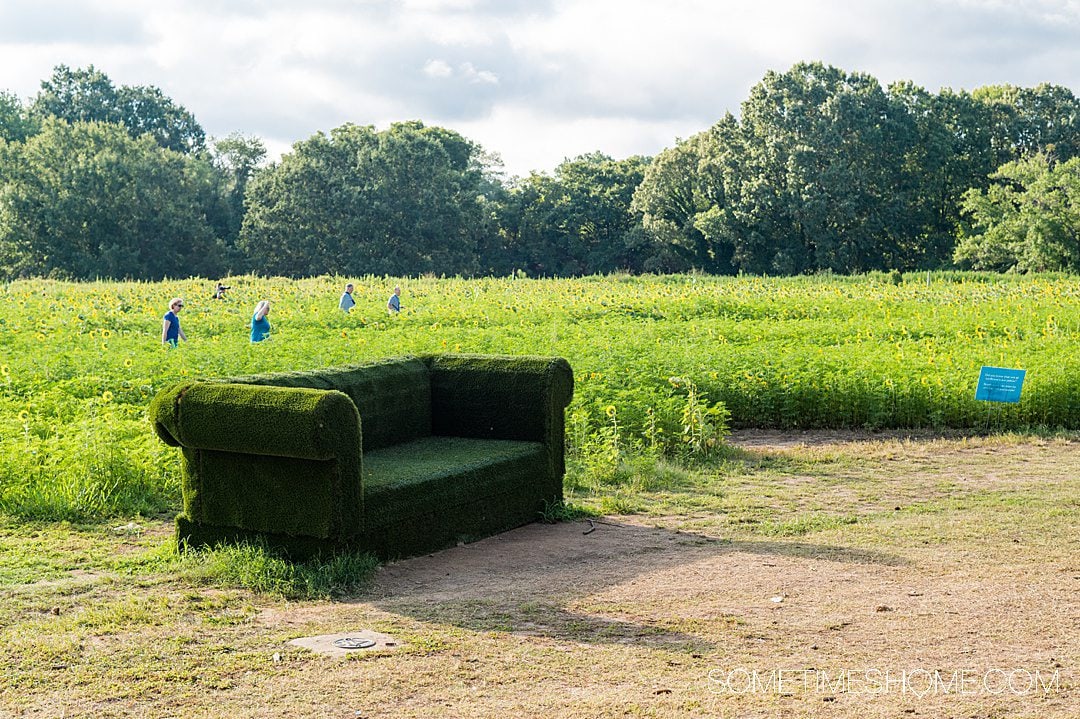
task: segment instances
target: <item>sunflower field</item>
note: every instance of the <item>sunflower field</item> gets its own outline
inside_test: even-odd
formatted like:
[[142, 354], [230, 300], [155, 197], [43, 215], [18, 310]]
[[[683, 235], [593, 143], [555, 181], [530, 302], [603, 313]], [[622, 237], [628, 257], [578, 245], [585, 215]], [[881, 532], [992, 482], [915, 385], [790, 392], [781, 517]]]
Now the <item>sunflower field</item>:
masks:
[[[690, 459], [718, 448], [728, 427], [811, 428], [948, 428], [1010, 430], [1039, 427], [1080, 428], [1080, 278], [937, 272], [903, 278], [878, 273], [860, 277], [724, 278], [689, 275], [652, 277], [598, 276], [575, 279], [354, 278], [356, 306], [348, 315], [336, 308], [345, 278], [323, 277], [299, 280], [246, 276], [229, 278], [227, 299], [212, 300], [214, 283], [207, 280], [75, 283], [30, 279], [0, 286], [0, 513], [15, 517], [74, 520], [168, 512], [179, 503], [178, 452], [159, 443], [146, 420], [146, 406], [157, 391], [186, 377], [211, 377], [346, 364], [393, 355], [446, 352], [562, 355], [575, 370], [575, 397], [567, 415], [570, 456], [589, 457], [597, 467], [627, 451]], [[1020, 403], [992, 404], [973, 399], [982, 365], [1027, 369]], [[174, 349], [160, 344], [162, 317], [174, 295], [186, 301], [179, 320], [188, 340]], [[271, 301], [271, 340], [251, 345], [248, 326], [254, 306], [262, 298]], [[402, 313], [388, 316], [385, 302], [395, 285], [402, 285]]]

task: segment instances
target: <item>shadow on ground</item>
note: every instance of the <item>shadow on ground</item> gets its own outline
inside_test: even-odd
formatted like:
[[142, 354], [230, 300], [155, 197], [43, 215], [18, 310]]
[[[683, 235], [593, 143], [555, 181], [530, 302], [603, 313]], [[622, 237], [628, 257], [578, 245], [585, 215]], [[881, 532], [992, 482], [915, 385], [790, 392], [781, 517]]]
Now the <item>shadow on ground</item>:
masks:
[[700, 637], [681, 630], [677, 596], [656, 599], [665, 603], [664, 619], [642, 621], [620, 615], [619, 609], [577, 611], [569, 607], [611, 588], [640, 580], [668, 585], [668, 590], [722, 593], [730, 578], [701, 573], [723, 571], [726, 559], [741, 565], [783, 558], [860, 565], [902, 566], [905, 562], [898, 556], [844, 547], [793, 541], [727, 540], [696, 533], [670, 530], [626, 522], [586, 520], [556, 524], [534, 524], [471, 544], [382, 566], [370, 593], [359, 600], [389, 612], [476, 631], [500, 631], [589, 643], [634, 643], [692, 651], [708, 651], [713, 647]]

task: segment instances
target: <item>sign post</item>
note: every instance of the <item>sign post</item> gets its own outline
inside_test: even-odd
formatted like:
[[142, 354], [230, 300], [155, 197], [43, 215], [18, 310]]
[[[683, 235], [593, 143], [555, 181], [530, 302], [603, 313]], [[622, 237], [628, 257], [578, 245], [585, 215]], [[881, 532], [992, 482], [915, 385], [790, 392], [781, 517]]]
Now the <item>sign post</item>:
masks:
[[[1026, 371], [1022, 369], [1014, 369], [982, 366], [976, 390], [975, 399], [983, 401], [1002, 403], [1015, 403], [1019, 402]], [[988, 407], [987, 429], [989, 429], [991, 411]]]

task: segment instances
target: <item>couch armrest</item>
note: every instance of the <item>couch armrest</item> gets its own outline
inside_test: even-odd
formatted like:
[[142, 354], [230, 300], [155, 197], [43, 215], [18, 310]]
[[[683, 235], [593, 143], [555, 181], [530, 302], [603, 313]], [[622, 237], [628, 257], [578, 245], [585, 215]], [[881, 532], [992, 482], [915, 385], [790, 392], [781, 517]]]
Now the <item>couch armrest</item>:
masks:
[[558, 446], [561, 453], [563, 438], [563, 412], [573, 396], [573, 373], [567, 361], [558, 357], [462, 355], [434, 355], [423, 358], [431, 370], [432, 412], [432, 431], [435, 435], [535, 441]]
[[162, 440], [171, 446], [315, 460], [324, 460], [357, 454], [360, 446], [360, 425], [358, 411], [346, 394], [335, 391], [238, 384], [197, 382], [177, 385], [161, 392], [153, 401], [150, 412], [155, 431]]

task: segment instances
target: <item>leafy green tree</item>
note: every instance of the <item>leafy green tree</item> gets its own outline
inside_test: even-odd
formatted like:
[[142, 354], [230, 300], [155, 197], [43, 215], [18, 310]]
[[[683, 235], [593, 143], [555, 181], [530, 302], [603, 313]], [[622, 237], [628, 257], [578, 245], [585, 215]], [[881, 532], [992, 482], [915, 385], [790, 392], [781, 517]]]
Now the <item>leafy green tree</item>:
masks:
[[897, 269], [934, 268], [950, 265], [956, 238], [961, 223], [960, 210], [963, 193], [974, 187], [987, 187], [989, 175], [996, 166], [991, 133], [991, 114], [988, 107], [967, 93], [945, 89], [934, 95], [908, 81], [890, 85], [888, 91], [891, 101], [906, 114], [914, 133], [914, 142], [907, 143], [902, 170], [897, 177], [907, 198], [907, 211], [897, 221], [904, 225], [904, 254], [907, 261], [896, 264]]
[[746, 150], [743, 172], [753, 186], [741, 198], [743, 222], [772, 241], [772, 259], [767, 270], [786, 274], [825, 269], [841, 272], [857, 272], [903, 264], [910, 238], [903, 222], [908, 200], [903, 169], [914, 134], [907, 114], [899, 112], [874, 78], [817, 63], [800, 63], [784, 74], [769, 72], [742, 106], [743, 143]]
[[72, 69], [65, 65], [57, 65], [51, 77], [41, 83], [41, 89], [31, 104], [31, 114], [38, 118], [55, 117], [71, 122], [90, 121], [122, 124], [134, 138], [147, 133], [161, 146], [182, 153], [191, 153], [205, 150], [205, 133], [192, 114], [168, 97], [158, 88], [151, 86], [115, 86], [107, 75], [91, 65], [84, 69]]
[[160, 147], [147, 135], [134, 139], [120, 125], [97, 122], [69, 122], [46, 117], [39, 132], [20, 143], [0, 144], [0, 271], [7, 277], [50, 274], [88, 280], [96, 277], [154, 279], [195, 274], [218, 274], [222, 248], [204, 218], [203, 202], [213, 178], [208, 165]]
[[919, 233], [906, 219], [917, 172], [909, 166], [918, 134], [913, 120], [869, 75], [851, 74], [819, 63], [802, 63], [785, 73], [768, 73], [743, 104], [741, 121], [728, 115], [710, 129], [657, 155], [635, 197], [635, 207], [643, 213], [643, 225], [685, 264], [712, 272], [798, 273], [826, 269], [847, 273], [906, 264]]
[[91, 65], [84, 69], [74, 69], [62, 64], [55, 67], [51, 78], [42, 81], [40, 90], [32, 102], [31, 111], [39, 117], [56, 117], [70, 122], [92, 122], [121, 123], [122, 113], [117, 90], [108, 76]]
[[617, 270], [640, 271], [641, 254], [640, 217], [630, 209], [634, 193], [642, 179], [648, 160], [639, 156], [618, 161], [600, 153], [591, 153], [562, 163], [552, 176], [534, 173], [513, 190], [518, 210], [512, 244], [519, 265], [533, 275], [566, 276], [612, 272]]
[[474, 273], [478, 267], [477, 251], [494, 231], [489, 196], [493, 190], [481, 148], [454, 132], [416, 122], [396, 123], [385, 131], [348, 124], [298, 143], [276, 164], [255, 175], [248, 184], [245, 201], [246, 211], [239, 242], [256, 271], [293, 276], [327, 273], [362, 274]]
[[443, 128], [425, 126], [418, 121], [396, 123], [378, 135], [378, 151], [372, 159], [369, 176], [379, 212], [377, 218], [384, 256], [373, 264], [389, 268], [383, 271], [396, 274], [429, 273], [474, 274], [477, 270], [478, 239], [490, 229], [483, 201], [486, 183], [480, 148], [457, 133]]
[[206, 149], [204, 130], [189, 111], [177, 104], [155, 86], [121, 86], [118, 91], [121, 114], [120, 123], [126, 127], [133, 136], [148, 134], [164, 148], [187, 154], [200, 152]]
[[754, 206], [743, 199], [767, 190], [760, 181], [747, 175], [747, 151], [744, 135], [738, 121], [729, 113], [700, 138], [701, 158], [698, 166], [699, 178], [697, 190], [707, 209], [696, 214], [693, 225], [707, 240], [711, 257], [716, 260], [716, 266], [726, 273], [739, 269], [755, 271], [767, 265], [772, 238], [764, 235], [760, 226], [755, 226], [747, 210]]
[[12, 142], [24, 140], [28, 136], [36, 132], [36, 125], [30, 118], [24, 106], [17, 96], [11, 93], [0, 91], [0, 140]]
[[830, 270], [838, 272], [941, 267], [952, 264], [966, 191], [987, 189], [991, 173], [1003, 163], [1040, 152], [1062, 161], [1077, 154], [1078, 102], [1069, 89], [1045, 84], [1034, 88], [993, 86], [970, 93], [944, 90], [935, 95], [909, 82], [895, 83], [886, 92], [873, 77], [817, 63], [800, 63], [783, 73], [768, 72], [742, 105], [740, 119], [728, 115], [710, 129], [658, 154], [648, 169], [634, 201], [646, 231], [667, 251], [667, 269], [700, 268], [714, 273], [739, 271], [786, 274]]
[[[840, 272], [938, 267], [951, 264], [965, 191], [985, 188], [1001, 157], [1016, 157], [1018, 145], [1003, 119], [1017, 103], [1042, 112], [1041, 138], [1051, 137], [1050, 128], [1069, 127], [1071, 94], [1044, 87], [1017, 95], [1027, 100], [990, 101], [989, 96], [944, 90], [935, 96], [909, 82], [894, 84], [885, 92], [874, 78], [817, 63], [799, 63], [785, 73], [770, 73], [751, 91], [738, 120], [729, 115], [708, 130], [660, 153], [649, 167], [633, 201], [643, 218], [643, 226], [676, 261], [669, 268], [695, 267], [713, 272], [797, 273], [830, 270]], [[1072, 135], [1060, 133], [1051, 144], [1060, 149]]]
[[248, 183], [264, 162], [267, 154], [266, 146], [261, 139], [234, 133], [213, 143], [213, 165], [217, 172], [216, 196], [210, 205], [217, 211], [209, 213], [208, 219], [215, 228], [216, 233], [224, 242], [228, 251], [228, 269], [235, 272], [247, 266], [237, 243], [244, 216], [244, 199]]
[[696, 135], [660, 152], [645, 170], [642, 181], [634, 194], [631, 209], [641, 215], [643, 229], [654, 237], [658, 245], [642, 263], [643, 269], [659, 271], [679, 271], [694, 268], [710, 272], [723, 272], [730, 269], [717, 261], [716, 248], [698, 223], [701, 215], [709, 211], [711, 204], [701, 187], [700, 168], [708, 140], [704, 135]]
[[989, 109], [992, 121], [990, 127], [997, 156], [995, 167], [1008, 161], [1038, 154], [1046, 154], [1057, 160], [1067, 160], [1080, 154], [1080, 101], [1069, 88], [1045, 83], [1031, 89], [1007, 84], [982, 87], [972, 93], [973, 98], [983, 103]]
[[263, 273], [296, 276], [311, 275], [329, 271], [352, 275], [363, 274], [369, 242], [362, 229], [372, 221], [369, 215], [374, 210], [361, 168], [375, 152], [377, 140], [374, 128], [348, 124], [334, 129], [329, 136], [319, 133], [294, 145], [292, 152], [284, 155], [278, 163], [255, 175], [247, 185], [245, 197], [246, 210], [238, 243], [247, 256], [251, 267]]
[[958, 243], [955, 254], [956, 261], [976, 269], [1006, 271], [1080, 270], [1080, 157], [1056, 164], [1044, 153], [1006, 163], [992, 175], [993, 183], [985, 190], [972, 189], [964, 196], [964, 210], [970, 218], [970, 224]]

